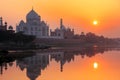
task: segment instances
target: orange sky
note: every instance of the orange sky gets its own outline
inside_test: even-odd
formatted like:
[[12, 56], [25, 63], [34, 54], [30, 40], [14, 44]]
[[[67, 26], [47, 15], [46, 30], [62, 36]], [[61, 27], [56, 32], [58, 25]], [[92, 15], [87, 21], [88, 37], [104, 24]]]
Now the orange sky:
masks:
[[[88, 32], [93, 32], [99, 35], [104, 35], [110, 37], [120, 37], [119, 31], [120, 29], [120, 0], [58, 0], [60, 1], [56, 0], [1, 0], [0, 3], [0, 16], [2, 16], [4, 20], [8, 22], [8, 25], [12, 25], [15, 27], [16, 23], [17, 25], [21, 19], [25, 20], [25, 16], [31, 9], [33, 5], [35, 11], [39, 13], [43, 20], [45, 20], [50, 26], [50, 28], [54, 29], [57, 27], [59, 27], [59, 19], [62, 18], [63, 18], [64, 22], [64, 25], [69, 26], [75, 29], [75, 33], [81, 34], [81, 31]], [[98, 22], [99, 22], [97, 26], [95, 26], [92, 24], [93, 20], [98, 20]]]

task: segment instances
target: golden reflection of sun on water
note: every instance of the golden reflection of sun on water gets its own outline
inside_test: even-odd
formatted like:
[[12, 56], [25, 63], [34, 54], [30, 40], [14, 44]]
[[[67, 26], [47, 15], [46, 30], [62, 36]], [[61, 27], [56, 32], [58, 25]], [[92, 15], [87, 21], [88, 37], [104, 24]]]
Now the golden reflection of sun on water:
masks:
[[93, 63], [93, 68], [96, 69], [98, 68], [98, 63], [96, 62]]

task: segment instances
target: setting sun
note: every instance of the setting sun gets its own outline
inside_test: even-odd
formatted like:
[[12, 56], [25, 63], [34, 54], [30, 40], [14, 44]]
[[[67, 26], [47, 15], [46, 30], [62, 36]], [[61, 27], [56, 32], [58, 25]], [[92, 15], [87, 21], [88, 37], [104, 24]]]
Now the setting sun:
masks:
[[95, 61], [93, 65], [94, 69], [97, 69], [98, 67], [98, 63], [96, 62]]
[[94, 20], [96, 21], [93, 21], [93, 24], [96, 25], [98, 24], [98, 21]]

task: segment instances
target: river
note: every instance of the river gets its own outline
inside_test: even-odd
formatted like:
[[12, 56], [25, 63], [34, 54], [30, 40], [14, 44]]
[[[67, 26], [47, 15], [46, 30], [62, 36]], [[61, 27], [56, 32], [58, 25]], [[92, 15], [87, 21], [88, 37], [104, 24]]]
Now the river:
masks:
[[64, 51], [42, 51], [35, 51], [36, 53], [35, 55], [27, 57], [20, 59], [16, 59], [15, 61], [7, 63], [4, 63], [0, 64], [0, 80], [120, 80], [120, 50], [118, 49], [81, 49], [83, 50], [74, 51], [70, 50]]

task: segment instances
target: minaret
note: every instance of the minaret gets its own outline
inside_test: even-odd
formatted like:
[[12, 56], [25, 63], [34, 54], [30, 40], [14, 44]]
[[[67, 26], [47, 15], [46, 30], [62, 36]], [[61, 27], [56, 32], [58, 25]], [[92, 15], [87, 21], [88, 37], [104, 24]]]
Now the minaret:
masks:
[[64, 61], [60, 60], [60, 71], [63, 72], [63, 62]]
[[7, 30], [7, 22], [5, 22], [4, 29], [5, 30]]
[[63, 27], [63, 21], [61, 17], [60, 22], [60, 29], [64, 28]]
[[0, 19], [0, 26], [3, 26], [3, 21], [1, 16]]
[[74, 29], [72, 29], [73, 35], [74, 33]]

